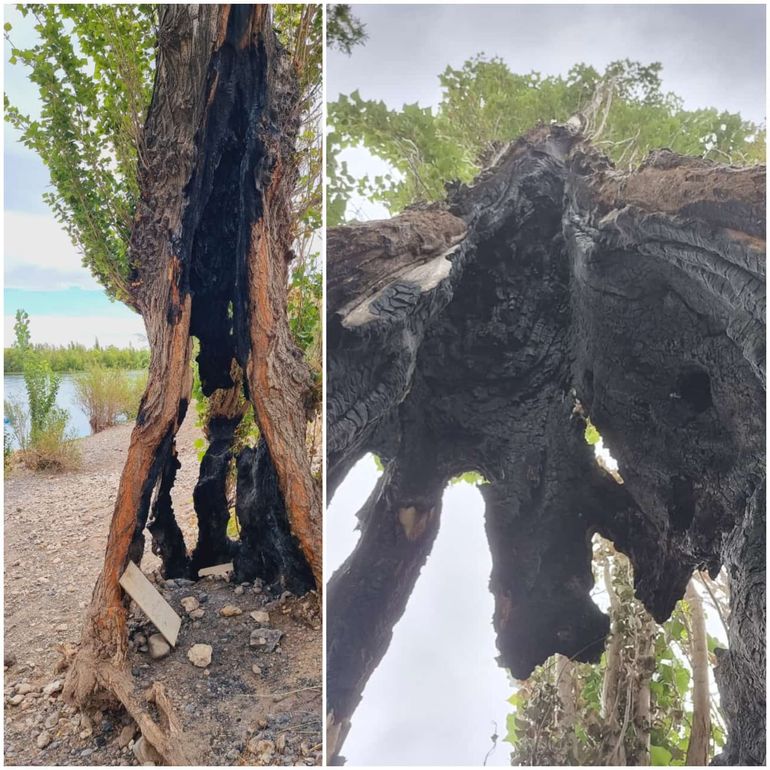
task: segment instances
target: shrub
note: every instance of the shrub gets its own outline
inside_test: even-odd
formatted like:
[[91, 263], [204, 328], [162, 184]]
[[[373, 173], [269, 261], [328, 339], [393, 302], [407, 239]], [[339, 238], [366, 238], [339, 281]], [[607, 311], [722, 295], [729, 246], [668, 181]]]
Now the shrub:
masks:
[[30, 443], [30, 425], [29, 414], [18, 400], [12, 398], [4, 400], [4, 412], [12, 433], [20, 449], [24, 450], [28, 448]]
[[146, 385], [146, 376], [133, 376], [121, 370], [93, 367], [77, 378], [75, 382], [76, 400], [88, 417], [92, 432], [95, 433], [117, 424], [121, 418], [135, 419], [140, 401]]
[[21, 458], [24, 465], [33, 470], [65, 471], [78, 469], [81, 462], [80, 447], [66, 429], [68, 416], [67, 411], [55, 406], [49, 415], [45, 426], [37, 431], [31, 445], [21, 453]]

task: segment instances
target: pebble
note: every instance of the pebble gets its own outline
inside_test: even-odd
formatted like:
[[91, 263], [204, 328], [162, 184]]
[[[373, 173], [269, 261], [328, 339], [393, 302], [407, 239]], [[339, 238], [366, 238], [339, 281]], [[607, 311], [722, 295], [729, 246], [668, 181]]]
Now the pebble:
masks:
[[54, 680], [44, 687], [42, 692], [44, 696], [49, 697], [59, 692], [63, 689], [63, 680]]
[[284, 634], [279, 630], [267, 628], [259, 628], [251, 632], [249, 643], [250, 647], [269, 652], [273, 652]]
[[220, 609], [219, 614], [223, 617], [232, 617], [237, 616], [242, 614], [242, 610], [238, 607], [234, 605], [226, 605]]
[[185, 611], [189, 613], [199, 608], [199, 603], [198, 599], [192, 596], [187, 596], [189, 597], [185, 597], [181, 600], [181, 604]]
[[166, 657], [171, 651], [171, 647], [167, 642], [162, 635], [158, 633], [150, 636], [148, 640], [148, 646], [150, 657], [156, 660]]
[[38, 735], [36, 740], [36, 744], [40, 749], [44, 749], [50, 744], [52, 739], [51, 735], [47, 731], [43, 731]]
[[131, 724], [123, 727], [118, 737], [117, 743], [120, 748], [126, 748], [132, 740], [135, 734], [136, 730], [135, 724]]
[[243, 595], [245, 590], [243, 586], [239, 585], [234, 590], [234, 594], [237, 596]]
[[270, 617], [268, 612], [264, 610], [257, 610], [250, 613], [250, 617], [259, 624], [266, 625], [270, 622]]
[[8, 703], [11, 705], [16, 706], [20, 705], [24, 700], [24, 695], [19, 694], [15, 695], [8, 699]]
[[44, 725], [47, 729], [51, 729], [55, 728], [59, 721], [60, 717], [60, 711], [56, 710], [50, 715], [45, 719]]
[[18, 684], [16, 688], [16, 693], [19, 694], [25, 695], [34, 691], [35, 689], [33, 686], [25, 682]]
[[191, 663], [196, 667], [205, 668], [211, 663], [213, 650], [211, 646], [206, 644], [194, 644], [187, 653], [187, 656]]
[[205, 610], [203, 608], [199, 608], [194, 610], [189, 613], [189, 617], [194, 620], [198, 620], [202, 618], [205, 614]]
[[11, 652], [4, 652], [4, 666], [9, 667], [14, 666], [17, 662], [17, 658], [15, 654]]

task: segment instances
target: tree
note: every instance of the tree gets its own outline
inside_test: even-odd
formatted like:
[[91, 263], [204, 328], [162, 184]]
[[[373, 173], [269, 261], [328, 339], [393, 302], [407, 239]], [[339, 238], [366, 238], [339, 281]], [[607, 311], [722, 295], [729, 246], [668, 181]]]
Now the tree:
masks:
[[[739, 115], [713, 109], [685, 110], [679, 97], [662, 91], [661, 64], [644, 65], [626, 60], [613, 62], [601, 73], [581, 63], [572, 67], [566, 76], [543, 76], [537, 72], [513, 74], [502, 59], [477, 56], [458, 68], [447, 67], [439, 78], [444, 93], [437, 110], [411, 103], [400, 110], [389, 109], [383, 102], [363, 99], [356, 91], [329, 104], [329, 121], [333, 128], [329, 135], [330, 225], [344, 222], [346, 201], [354, 192], [385, 204], [394, 215], [416, 201], [440, 201], [445, 195], [444, 185], [451, 182], [469, 183], [482, 168], [491, 165], [503, 147], [538, 123], [565, 122], [572, 117], [581, 124], [582, 132], [620, 168], [630, 169], [652, 150], [665, 147], [681, 154], [701, 156], [721, 162], [748, 164], [765, 161], [765, 131]], [[394, 173], [354, 180], [338, 157], [342, 148], [361, 145], [389, 164]]]
[[[448, 480], [471, 469], [482, 474], [486, 526], [493, 567], [489, 585], [495, 599], [494, 623], [501, 664], [522, 680], [555, 652], [577, 662], [598, 662], [604, 650], [610, 619], [593, 604], [590, 537], [597, 531], [630, 559], [635, 595], [658, 624], [669, 619], [696, 569], [715, 576], [724, 565], [730, 578], [729, 652], [719, 653], [716, 674], [729, 731], [719, 762], [730, 764], [764, 761], [764, 382], [764, 167], [734, 168], [664, 150], [652, 152], [635, 171], [618, 170], [573, 125], [537, 126], [508, 146], [471, 185], [451, 185], [446, 200], [410, 207], [394, 218], [331, 228], [327, 235], [327, 450], [329, 495], [359, 458], [370, 451], [380, 457], [385, 471], [358, 516], [362, 534], [353, 552], [331, 579], [327, 590], [327, 710], [330, 757], [337, 757], [368, 678], [383, 656], [440, 526], [441, 495]], [[587, 425], [594, 425], [618, 462], [617, 477], [599, 466], [585, 438]], [[645, 722], [643, 702], [635, 715], [629, 700], [628, 718]]]
[[[264, 453], [248, 462], [255, 472], [242, 475], [245, 488], [272, 478], [284, 508], [285, 526], [272, 542], [275, 549], [294, 556], [290, 566], [307, 571], [311, 583], [321, 584], [320, 485], [312, 476], [305, 446], [306, 423], [315, 403], [309, 369], [293, 341], [287, 316], [288, 267], [296, 234], [292, 205], [299, 173], [295, 144], [301, 120], [301, 70], [276, 38], [270, 6], [160, 6], [152, 98], [136, 142], [136, 195], [125, 259], [109, 261], [110, 274], [94, 257], [92, 268], [101, 271], [118, 296], [140, 312], [146, 325], [151, 354], [147, 387], [139, 409], [119, 487], [102, 570], [93, 593], [79, 649], [66, 678], [65, 697], [79, 706], [109, 694], [120, 701], [136, 720], [145, 737], [168, 763], [193, 763], [193, 741], [182, 733], [161, 685], [154, 688], [152, 711], [135, 691], [126, 664], [126, 597], [117, 583], [128, 561], [142, 559], [145, 525], [150, 531], [167, 577], [193, 574], [191, 561], [172, 511], [170, 493], [178, 466], [174, 442], [192, 393], [192, 337], [199, 339], [198, 368], [205, 397], [244, 384], [260, 430]], [[93, 37], [92, 45], [112, 57], [114, 39]], [[57, 93], [79, 79], [69, 68]], [[246, 506], [257, 496], [243, 487], [238, 493]], [[34, 60], [33, 73], [46, 70], [45, 61]], [[59, 42], [62, 28], [50, 33]], [[260, 524], [259, 509], [250, 518]], [[136, 87], [126, 86], [137, 99]]]
[[604, 540], [594, 544], [594, 569], [598, 585], [609, 593], [611, 633], [605, 653], [598, 664], [580, 664], [558, 655], [548, 659], [519, 687], [510, 700], [515, 709], [508, 719], [507, 740], [513, 745], [512, 765], [705, 765], [724, 744], [724, 734], [717, 708], [712, 704], [708, 687], [708, 648], [713, 648], [717, 641], [704, 633], [703, 612], [693, 578], [688, 585], [686, 601], [679, 602], [668, 622], [658, 626], [635, 597], [630, 563]]

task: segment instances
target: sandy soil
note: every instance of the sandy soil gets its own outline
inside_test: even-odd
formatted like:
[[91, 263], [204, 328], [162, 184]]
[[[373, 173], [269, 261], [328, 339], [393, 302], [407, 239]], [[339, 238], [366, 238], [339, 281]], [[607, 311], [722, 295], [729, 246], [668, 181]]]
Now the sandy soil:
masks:
[[[78, 643], [83, 615], [101, 566], [114, 500], [132, 427], [126, 424], [80, 440], [83, 467], [79, 471], [53, 475], [15, 468], [5, 480], [5, 746], [6, 765], [139, 765], [131, 721], [121, 712], [78, 714], [61, 703], [59, 688], [65, 674], [56, 671], [61, 647]], [[321, 764], [321, 624], [318, 597], [268, 596], [260, 584], [236, 586], [221, 578], [208, 578], [191, 585], [185, 581], [163, 581], [158, 574], [159, 561], [150, 551], [149, 536], [142, 568], [184, 620], [177, 645], [169, 656], [154, 661], [147, 652], [146, 638], [156, 631], [135, 606], [129, 621], [132, 671], [139, 687], [162, 681], [199, 753], [199, 764]], [[197, 451], [192, 443], [200, 436], [191, 409], [177, 439], [181, 466], [173, 494], [176, 514], [190, 549], [197, 532], [191, 494], [197, 477]], [[250, 648], [250, 634], [259, 626], [249, 613], [263, 609], [269, 612], [269, 627], [283, 632], [278, 648], [271, 652]], [[193, 666], [186, 655], [192, 644], [210, 644], [213, 649], [212, 663], [204, 669]], [[190, 596], [197, 598], [204, 615], [193, 620], [180, 602]], [[227, 604], [240, 608], [243, 614], [223, 618], [218, 611]]]

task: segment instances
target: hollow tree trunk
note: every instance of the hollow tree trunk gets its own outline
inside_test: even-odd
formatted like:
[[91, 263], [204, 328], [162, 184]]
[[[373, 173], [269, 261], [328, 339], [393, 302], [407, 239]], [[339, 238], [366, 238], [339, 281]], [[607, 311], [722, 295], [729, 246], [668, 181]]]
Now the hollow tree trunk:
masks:
[[[179, 537], [169, 499], [175, 471], [174, 436], [186, 411], [191, 386], [191, 334], [200, 339], [199, 369], [205, 394], [234, 387], [231, 375], [234, 358], [244, 370], [252, 355], [253, 293], [273, 304], [273, 330], [286, 328], [286, 290], [270, 274], [286, 277], [286, 252], [259, 254], [252, 232], [261, 232], [268, 217], [273, 238], [288, 243], [287, 219], [276, 215], [271, 194], [276, 184], [290, 187], [294, 178], [281, 171], [295, 139], [294, 78], [275, 36], [268, 6], [234, 5], [169, 5], [160, 7], [155, 86], [141, 142], [138, 178], [140, 193], [130, 245], [132, 303], [143, 315], [151, 351], [150, 371], [120, 483], [101, 574], [94, 591], [79, 650], [68, 675], [64, 696], [81, 706], [93, 698], [118, 698], [129, 710], [145, 736], [167, 763], [194, 763], [195, 739], [181, 734], [163, 691], [155, 693], [153, 710], [135, 692], [126, 665], [126, 597], [117, 584], [129, 558], [140, 561], [146, 523], [157, 483], [153, 533], [167, 571], [185, 568]], [[251, 398], [267, 401], [259, 413], [261, 427], [281, 418], [304, 424], [305, 410], [300, 408], [302, 365], [270, 356], [272, 382], [253, 382]], [[281, 443], [267, 436], [270, 451], [280, 457], [304, 452], [304, 439], [289, 433]], [[305, 480], [291, 478], [285, 486], [313, 484], [308, 469]], [[299, 462], [283, 470], [285, 475], [306, 472]], [[269, 386], [289, 389], [263, 396], [258, 389]]]
[[[734, 169], [664, 151], [653, 153], [635, 173], [620, 173], [584, 139], [564, 126], [539, 127], [517, 141], [469, 187], [454, 185], [446, 202], [416, 207], [386, 222], [367, 222], [329, 231], [327, 241], [327, 453], [330, 492], [367, 451], [398, 463], [416, 440], [449, 476], [471, 469], [484, 473], [487, 527], [493, 556], [492, 587], [501, 664], [523, 677], [554, 652], [595, 660], [601, 652], [609, 624], [590, 601], [590, 538], [597, 530], [631, 559], [637, 595], [658, 622], [667, 619], [695, 570], [705, 564], [713, 575], [724, 561], [736, 565], [738, 625], [748, 616], [751, 643], [724, 660], [724, 687], [733, 691], [737, 703], [764, 703], [764, 684], [753, 675], [765, 655], [754, 643], [764, 632], [764, 586], [756, 590], [764, 563], [737, 538], [750, 514], [764, 525], [764, 506], [748, 504], [764, 481], [764, 167]], [[588, 416], [619, 463], [623, 485], [596, 467], [581, 436]], [[367, 588], [340, 572], [329, 586], [330, 618], [334, 619], [334, 592], [349, 597], [344, 609], [354, 618]], [[729, 730], [751, 744], [750, 756], [764, 755], [764, 744], [737, 708]], [[329, 693], [350, 676], [358, 653], [351, 649], [348, 663], [329, 668]], [[373, 514], [362, 522], [362, 543], [381, 524]], [[748, 584], [761, 594], [762, 602], [750, 599]], [[738, 672], [751, 673], [748, 684], [738, 682]], [[729, 757], [743, 750], [728, 742]], [[756, 706], [750, 716], [764, 724]]]

